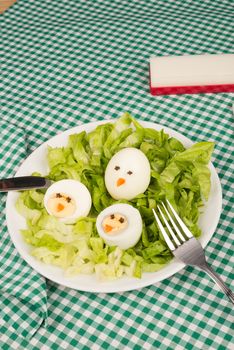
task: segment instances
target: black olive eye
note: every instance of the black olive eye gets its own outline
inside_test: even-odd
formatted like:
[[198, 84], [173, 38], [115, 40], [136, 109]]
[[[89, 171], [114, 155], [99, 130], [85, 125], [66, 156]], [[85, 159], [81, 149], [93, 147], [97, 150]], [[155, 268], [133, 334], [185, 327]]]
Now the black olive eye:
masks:
[[132, 175], [133, 173], [133, 172], [129, 170], [127, 173], [128, 175]]
[[120, 169], [120, 167], [119, 166], [115, 166], [115, 168], [114, 168], [116, 171]]

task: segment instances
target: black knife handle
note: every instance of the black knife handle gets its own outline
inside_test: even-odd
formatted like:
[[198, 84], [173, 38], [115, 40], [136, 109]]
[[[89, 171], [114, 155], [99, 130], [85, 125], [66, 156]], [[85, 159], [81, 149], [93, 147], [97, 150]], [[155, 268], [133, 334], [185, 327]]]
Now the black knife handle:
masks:
[[51, 185], [51, 181], [43, 177], [33, 176], [21, 176], [23, 177], [18, 177], [3, 179], [0, 180], [0, 192], [7, 192], [13, 190], [22, 190], [38, 188], [47, 188]]

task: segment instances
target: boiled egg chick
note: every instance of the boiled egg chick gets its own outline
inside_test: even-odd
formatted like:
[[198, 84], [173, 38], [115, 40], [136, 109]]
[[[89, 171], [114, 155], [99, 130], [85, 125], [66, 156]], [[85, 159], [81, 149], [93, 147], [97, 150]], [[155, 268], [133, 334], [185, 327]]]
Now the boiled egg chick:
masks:
[[71, 222], [78, 218], [83, 216], [87, 216], [90, 210], [92, 202], [90, 193], [89, 192], [85, 185], [76, 180], [66, 179], [54, 183], [48, 188], [45, 194], [44, 199], [44, 205], [48, 213], [56, 217], [60, 220], [66, 222]]
[[107, 189], [111, 196], [115, 199], [123, 199], [130, 200], [140, 194], [144, 193], [148, 186], [149, 186], [151, 173], [149, 160], [141, 150], [134, 148], [124, 148], [115, 154], [110, 160], [105, 171], [105, 184]]
[[127, 249], [134, 246], [140, 238], [142, 230], [142, 219], [140, 214], [138, 210], [132, 206], [128, 204], [118, 203], [120, 204], [115, 204], [104, 209], [98, 216], [96, 222], [96, 227], [99, 234], [103, 239], [107, 245], [112, 246], [117, 246], [122, 249]]

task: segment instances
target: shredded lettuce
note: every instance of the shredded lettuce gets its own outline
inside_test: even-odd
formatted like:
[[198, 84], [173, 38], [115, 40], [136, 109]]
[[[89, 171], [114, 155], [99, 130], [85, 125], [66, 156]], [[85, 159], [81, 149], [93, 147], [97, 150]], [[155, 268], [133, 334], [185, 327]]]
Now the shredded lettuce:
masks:
[[[32, 246], [32, 255], [47, 264], [55, 265], [64, 269], [66, 277], [70, 277], [80, 274], [90, 274], [95, 273], [99, 280], [112, 280], [125, 275], [137, 278], [141, 278], [143, 272], [155, 272], [163, 267], [173, 258], [154, 220], [152, 213], [152, 208], [156, 208], [157, 202], [167, 198], [174, 206], [179, 214], [196, 237], [201, 234], [198, 224], [200, 208], [208, 198], [210, 190], [210, 172], [208, 166], [214, 146], [213, 142], [199, 142], [186, 150], [180, 141], [166, 134], [163, 130], [159, 131], [144, 127], [127, 112], [114, 123], [107, 123], [100, 125], [90, 133], [82, 132], [78, 134], [70, 135], [66, 147], [56, 148], [49, 147], [47, 156], [49, 168], [48, 178], [55, 181], [67, 178], [79, 180], [87, 186], [92, 196], [92, 208], [88, 217], [80, 218], [73, 224], [66, 224], [51, 216], [46, 211], [43, 204], [44, 192], [40, 190], [23, 191], [18, 198], [16, 205], [18, 211], [26, 219], [27, 228], [21, 231], [26, 242]], [[95, 224], [98, 213], [108, 206], [116, 202], [107, 192], [104, 181], [104, 172], [110, 158], [121, 149], [127, 147], [137, 147], [148, 157], [151, 167], [151, 180], [148, 189], [142, 194], [129, 201], [120, 201], [133, 205], [140, 211], [143, 221], [143, 228], [141, 238], [135, 246], [124, 251], [117, 247], [111, 247], [107, 246], [97, 232]]]

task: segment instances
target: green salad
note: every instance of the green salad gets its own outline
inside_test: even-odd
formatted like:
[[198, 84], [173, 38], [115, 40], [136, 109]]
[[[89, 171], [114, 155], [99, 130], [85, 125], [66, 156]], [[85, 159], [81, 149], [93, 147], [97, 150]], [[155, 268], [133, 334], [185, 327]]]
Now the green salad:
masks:
[[[198, 226], [199, 213], [204, 201], [208, 199], [210, 188], [210, 172], [208, 166], [214, 145], [212, 142], [199, 142], [186, 150], [180, 141], [166, 134], [163, 130], [159, 131], [149, 128], [145, 128], [129, 114], [125, 113], [113, 123], [106, 123], [98, 126], [89, 133], [83, 132], [69, 136], [67, 146], [59, 148], [48, 147], [47, 157], [50, 170], [47, 177], [54, 181], [65, 179], [75, 179], [83, 183], [89, 189], [92, 199], [92, 207], [88, 216], [79, 218], [73, 223], [65, 223], [48, 214], [43, 202], [45, 190], [30, 190], [21, 192], [16, 204], [17, 210], [26, 219], [27, 229], [21, 230], [26, 242], [32, 246], [31, 254], [46, 264], [53, 264], [65, 270], [65, 276], [70, 277], [80, 274], [96, 274], [99, 280], [106, 280], [118, 278], [124, 275], [132, 277], [141, 278], [143, 272], [154, 272], [165, 266], [173, 258], [162, 236], [159, 231], [152, 213], [152, 208], [156, 208], [156, 204], [167, 197], [196, 238], [202, 234]], [[114, 200], [109, 194], [105, 186], [104, 176], [106, 167], [109, 161], [116, 152], [126, 147], [134, 147], [140, 149], [146, 156], [150, 162], [151, 172], [150, 184], [145, 192], [130, 200]], [[143, 221], [143, 227], [140, 239], [135, 246], [126, 250], [122, 250], [115, 246], [109, 247], [98, 234], [96, 227], [96, 219], [99, 213], [109, 206], [117, 203], [127, 203], [138, 209]]]

